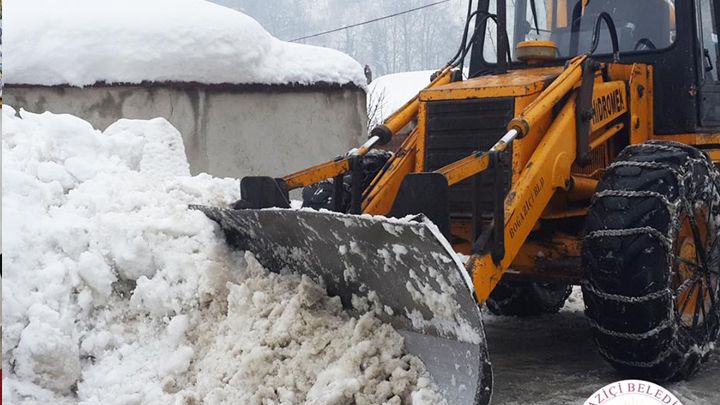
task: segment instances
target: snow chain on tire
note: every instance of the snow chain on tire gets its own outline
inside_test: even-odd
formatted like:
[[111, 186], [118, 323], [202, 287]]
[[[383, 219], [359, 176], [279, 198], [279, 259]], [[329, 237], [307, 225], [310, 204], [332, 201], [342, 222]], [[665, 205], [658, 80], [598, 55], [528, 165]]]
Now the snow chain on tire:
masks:
[[[660, 381], [688, 378], [708, 356], [718, 335], [720, 316], [718, 289], [720, 282], [720, 180], [717, 170], [704, 153], [687, 145], [671, 142], [650, 141], [644, 144], [629, 146], [608, 169], [601, 180], [588, 216], [582, 255], [586, 278], [582, 287], [590, 326], [601, 355], [616, 368], [632, 376]], [[682, 230], [691, 229], [694, 243], [681, 245], [697, 247], [702, 224], [705, 232], [703, 252], [695, 248], [696, 262], [686, 260], [680, 253]], [[688, 268], [694, 271], [684, 280]], [[699, 259], [705, 254], [706, 264]], [[705, 212], [708, 218], [698, 217]]]

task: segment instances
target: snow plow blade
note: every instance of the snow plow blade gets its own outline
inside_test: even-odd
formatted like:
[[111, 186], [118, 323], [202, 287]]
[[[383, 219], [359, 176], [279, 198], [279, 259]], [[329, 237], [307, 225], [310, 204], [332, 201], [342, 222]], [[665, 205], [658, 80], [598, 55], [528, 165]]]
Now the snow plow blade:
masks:
[[305, 210], [265, 209], [232, 210], [201, 206], [194, 206], [220, 225], [229, 243], [236, 248], [253, 252], [260, 263], [274, 271], [286, 269], [305, 275], [325, 285], [330, 296], [339, 296], [346, 308], [352, 313], [359, 298], [367, 298], [375, 304], [378, 319], [390, 324], [404, 336], [406, 349], [421, 359], [450, 404], [486, 404], [490, 402], [492, 378], [481, 314], [475, 299], [471, 281], [459, 259], [443, 236], [432, 223], [422, 216], [410, 221], [382, 217], [360, 216]]

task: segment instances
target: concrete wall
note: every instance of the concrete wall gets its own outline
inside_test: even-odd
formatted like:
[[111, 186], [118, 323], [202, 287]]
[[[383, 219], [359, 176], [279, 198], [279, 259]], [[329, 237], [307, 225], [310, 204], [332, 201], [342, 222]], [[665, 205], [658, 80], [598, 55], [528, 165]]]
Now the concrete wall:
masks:
[[268, 175], [278, 177], [333, 158], [362, 143], [366, 136], [366, 117], [365, 94], [363, 90], [327, 86], [299, 87], [167, 84], [147, 86], [96, 86], [83, 88], [28, 86], [6, 86], [3, 95], [5, 104], [35, 112], [68, 113], [82, 117], [99, 129], [104, 129], [119, 118], [147, 119], [161, 117], [168, 119], [182, 134], [193, 174], [205, 172], [222, 177], [240, 177], [246, 175]]

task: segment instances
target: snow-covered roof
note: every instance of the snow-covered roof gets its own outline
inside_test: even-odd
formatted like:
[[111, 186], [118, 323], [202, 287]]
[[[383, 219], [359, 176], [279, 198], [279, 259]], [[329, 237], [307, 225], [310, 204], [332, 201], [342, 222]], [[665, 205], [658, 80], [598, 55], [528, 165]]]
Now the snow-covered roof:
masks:
[[211, 84], [298, 84], [307, 85], [320, 83], [364, 85], [365, 79], [361, 65], [344, 53], [330, 49], [281, 41], [273, 37], [257, 22], [243, 13], [202, 0], [134, 0], [112, 1], [82, 0], [7, 0], [5, 4], [4, 32], [5, 36], [4, 63], [5, 84], [16, 84], [85, 86], [97, 83], [196, 82]]
[[425, 71], [405, 72], [386, 75], [378, 78], [371, 82], [368, 86], [367, 108], [371, 121], [371, 126], [381, 124], [384, 120], [416, 95], [431, 82], [430, 78], [434, 71]]

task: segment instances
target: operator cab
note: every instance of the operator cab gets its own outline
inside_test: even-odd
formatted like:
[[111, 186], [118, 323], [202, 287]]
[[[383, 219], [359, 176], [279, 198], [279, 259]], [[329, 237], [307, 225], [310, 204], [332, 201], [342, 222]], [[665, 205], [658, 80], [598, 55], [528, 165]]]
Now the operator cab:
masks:
[[[631, 52], [664, 49], [673, 44], [675, 40], [674, 16], [675, 12], [673, 3], [667, 0], [624, 1], [609, 0], [594, 0], [585, 2], [564, 2], [561, 22], [556, 18], [552, 20], [547, 33], [558, 45], [561, 53], [564, 57], [572, 57], [591, 50], [593, 33], [596, 22], [602, 13], [608, 13], [614, 22], [617, 31], [620, 52]], [[602, 29], [597, 54], [608, 54], [613, 52], [611, 40], [608, 29]], [[567, 14], [571, 18], [564, 18]]]
[[[522, 61], [522, 56], [518, 54], [518, 48], [522, 49], [531, 46], [532, 41], [551, 41], [557, 47], [559, 59], [568, 59], [591, 51], [595, 26], [601, 14], [607, 13], [613, 21], [619, 42], [619, 53], [630, 53], [667, 49], [674, 43], [676, 37], [674, 0], [645, 0], [637, 1], [615, 0], [526, 0], [524, 1], [507, 1], [507, 23], [511, 54], [514, 61]], [[487, 26], [483, 57], [488, 62], [495, 62], [497, 53], [494, 44], [497, 40], [496, 26]], [[608, 55], [614, 52], [609, 28], [604, 25], [600, 31], [599, 45], [593, 53], [597, 55]], [[495, 3], [491, 2], [488, 12], [495, 13]], [[531, 4], [535, 2], [535, 13]]]
[[[720, 0], [479, 0], [478, 11], [497, 15], [497, 24], [491, 19], [484, 20], [475, 28], [481, 30], [471, 55], [469, 77], [501, 74], [510, 70], [542, 66], [561, 66], [577, 55], [590, 54], [600, 62], [616, 62], [624, 64], [641, 63], [653, 66], [654, 100], [654, 129], [656, 134], [669, 134], [720, 131], [720, 78], [718, 74], [718, 41], [717, 18], [720, 14]], [[506, 28], [498, 34], [498, 25]], [[504, 5], [505, 10], [498, 10], [498, 4]], [[498, 54], [510, 55], [499, 60]], [[677, 104], [678, 99], [690, 101]], [[503, 44], [504, 32], [508, 41]]]

